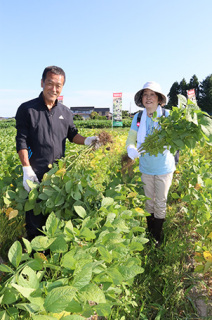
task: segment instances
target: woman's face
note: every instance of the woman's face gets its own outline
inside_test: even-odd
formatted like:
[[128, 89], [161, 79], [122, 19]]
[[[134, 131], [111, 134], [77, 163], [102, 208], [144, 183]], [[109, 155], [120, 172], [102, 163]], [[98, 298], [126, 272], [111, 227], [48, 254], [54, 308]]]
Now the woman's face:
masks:
[[145, 89], [143, 92], [142, 97], [142, 102], [143, 106], [147, 109], [147, 111], [153, 112], [157, 110], [157, 107], [159, 103], [158, 95], [153, 91], [149, 89]]

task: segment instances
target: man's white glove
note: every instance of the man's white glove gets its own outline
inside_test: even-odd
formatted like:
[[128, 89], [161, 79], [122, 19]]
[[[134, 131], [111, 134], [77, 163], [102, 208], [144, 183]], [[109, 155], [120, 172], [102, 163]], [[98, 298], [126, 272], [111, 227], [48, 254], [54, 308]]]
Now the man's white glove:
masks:
[[89, 145], [93, 144], [98, 141], [99, 141], [99, 138], [97, 136], [93, 136], [91, 137], [87, 137], [84, 141], [84, 145], [88, 146]]
[[136, 158], [140, 157], [140, 153], [139, 153], [137, 148], [133, 145], [129, 145], [127, 148], [128, 157], [132, 159], [133, 160]]
[[29, 186], [27, 182], [27, 180], [31, 180], [30, 181], [39, 183], [39, 181], [36, 175], [31, 166], [24, 166], [22, 167], [23, 169], [23, 185], [26, 191], [30, 192], [31, 188]]

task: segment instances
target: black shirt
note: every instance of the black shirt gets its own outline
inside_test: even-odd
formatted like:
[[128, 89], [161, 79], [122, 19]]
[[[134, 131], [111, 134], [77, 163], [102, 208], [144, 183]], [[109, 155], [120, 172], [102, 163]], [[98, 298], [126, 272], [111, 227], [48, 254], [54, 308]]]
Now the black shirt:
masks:
[[72, 141], [74, 137], [78, 132], [78, 131], [74, 125], [72, 112], [65, 106], [57, 101], [54, 107], [50, 111], [44, 103], [42, 91], [38, 98], [29, 101], [22, 104], [18, 109], [15, 117], [16, 121], [17, 134], [16, 139], [16, 146], [17, 152], [22, 149], [28, 149], [30, 164], [38, 177], [40, 181], [44, 173], [48, 171], [48, 165], [65, 155], [65, 148], [66, 138]]

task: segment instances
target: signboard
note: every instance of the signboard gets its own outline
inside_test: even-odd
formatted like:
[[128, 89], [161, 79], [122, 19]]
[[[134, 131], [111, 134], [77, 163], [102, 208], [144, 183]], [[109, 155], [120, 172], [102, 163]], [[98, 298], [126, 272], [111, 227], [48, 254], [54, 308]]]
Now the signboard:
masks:
[[122, 93], [113, 93], [113, 126], [123, 126], [122, 119]]
[[63, 105], [63, 96], [59, 96], [58, 98], [58, 102], [62, 103]]
[[187, 95], [188, 99], [195, 103], [196, 105], [197, 103], [196, 98], [195, 89], [189, 89], [191, 90], [187, 90]]

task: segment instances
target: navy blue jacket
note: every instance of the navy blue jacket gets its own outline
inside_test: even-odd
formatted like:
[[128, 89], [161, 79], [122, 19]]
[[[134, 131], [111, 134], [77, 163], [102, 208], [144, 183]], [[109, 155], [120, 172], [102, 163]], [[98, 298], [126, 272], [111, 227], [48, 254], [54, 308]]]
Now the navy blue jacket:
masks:
[[20, 105], [15, 116], [17, 132], [16, 141], [16, 146], [17, 152], [22, 149], [28, 149], [30, 164], [35, 172], [39, 180], [42, 180], [43, 174], [49, 170], [48, 165], [65, 155], [65, 149], [66, 137], [71, 141], [78, 132], [73, 122], [73, 114], [67, 107], [57, 101], [55, 106], [50, 111], [44, 103], [42, 91], [38, 98], [31, 100]]

